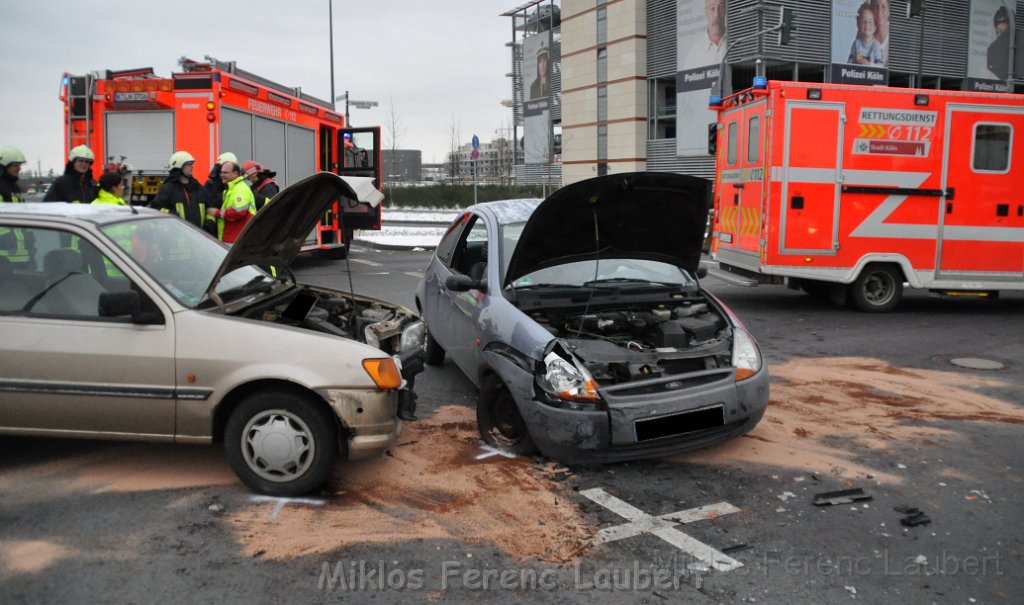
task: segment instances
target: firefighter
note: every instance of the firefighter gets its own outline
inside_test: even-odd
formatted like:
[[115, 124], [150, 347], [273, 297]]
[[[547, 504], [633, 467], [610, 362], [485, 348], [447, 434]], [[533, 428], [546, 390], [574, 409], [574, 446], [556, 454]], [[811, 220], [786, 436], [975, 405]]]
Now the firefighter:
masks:
[[150, 206], [166, 213], [174, 212], [181, 218], [212, 233], [215, 226], [206, 217], [207, 202], [208, 198], [204, 189], [194, 177], [193, 172], [195, 160], [192, 155], [185, 151], [176, 151], [169, 159], [170, 174], [162, 185]]
[[231, 152], [223, 152], [217, 157], [215, 165], [212, 168], [207, 181], [204, 185], [208, 199], [212, 205], [215, 200], [221, 200], [225, 189], [224, 184], [221, 179], [221, 170], [224, 163], [229, 161], [238, 165], [238, 160], [235, 154]]
[[221, 209], [211, 208], [207, 210], [208, 215], [217, 219], [218, 238], [227, 243], [233, 243], [256, 211], [254, 197], [243, 176], [240, 167], [236, 162], [226, 161], [222, 164], [220, 171], [220, 177], [225, 187]]
[[24, 202], [20, 189], [17, 183], [22, 166], [26, 161], [23, 154], [17, 148], [10, 146], [0, 147], [0, 169], [2, 173], [0, 177], [0, 202]]
[[76, 203], [91, 203], [97, 196], [97, 183], [93, 177], [91, 168], [94, 161], [94, 153], [85, 145], [79, 145], [71, 150], [64, 174], [55, 180], [42, 201], [49, 202], [58, 201]]
[[124, 178], [117, 172], [108, 172], [101, 175], [99, 182], [99, 191], [95, 199], [90, 203], [99, 204], [127, 206], [127, 202], [122, 198], [125, 188]]
[[[24, 155], [17, 148], [10, 146], [0, 147], [0, 202], [24, 202], [20, 189], [17, 183], [22, 165], [25, 161]], [[0, 226], [0, 257], [6, 258], [11, 264], [32, 262], [34, 246], [33, 233], [19, 228], [12, 229]]]
[[257, 212], [268, 202], [275, 197], [280, 190], [278, 185], [274, 180], [276, 173], [267, 169], [262, 165], [250, 159], [241, 165], [255, 198]]

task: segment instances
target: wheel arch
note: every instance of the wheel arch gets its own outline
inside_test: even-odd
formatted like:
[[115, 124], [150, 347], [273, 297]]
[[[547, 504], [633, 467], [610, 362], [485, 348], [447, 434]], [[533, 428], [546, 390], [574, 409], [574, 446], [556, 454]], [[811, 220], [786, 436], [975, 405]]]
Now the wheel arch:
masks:
[[233, 412], [246, 398], [255, 393], [276, 390], [286, 392], [307, 399], [326, 410], [335, 423], [339, 439], [339, 445], [343, 447], [348, 430], [326, 400], [314, 391], [304, 386], [286, 380], [269, 378], [256, 380], [239, 385], [232, 389], [215, 407], [212, 418], [211, 434], [213, 443], [223, 443], [225, 430], [228, 420]]

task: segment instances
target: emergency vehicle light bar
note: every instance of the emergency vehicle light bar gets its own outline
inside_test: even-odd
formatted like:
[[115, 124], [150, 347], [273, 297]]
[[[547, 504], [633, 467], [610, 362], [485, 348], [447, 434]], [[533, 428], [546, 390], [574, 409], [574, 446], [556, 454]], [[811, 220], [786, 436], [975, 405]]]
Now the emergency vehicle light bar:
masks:
[[139, 77], [154, 76], [154, 72], [152, 67], [148, 67], [146, 68], [139, 68], [124, 70], [120, 70], [116, 71], [106, 70], [106, 79], [124, 78], [131, 77]]

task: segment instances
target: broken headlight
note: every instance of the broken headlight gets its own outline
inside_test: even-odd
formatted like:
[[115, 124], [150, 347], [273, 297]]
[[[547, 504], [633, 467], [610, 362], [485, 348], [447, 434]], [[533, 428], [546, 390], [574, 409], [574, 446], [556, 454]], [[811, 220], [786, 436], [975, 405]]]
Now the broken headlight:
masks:
[[762, 359], [755, 341], [744, 329], [738, 327], [733, 330], [733, 346], [731, 363], [736, 369], [735, 378], [737, 382], [755, 375], [762, 367]]
[[401, 354], [406, 355], [415, 351], [422, 350], [424, 346], [425, 336], [425, 324], [421, 321], [415, 321], [404, 327], [401, 335], [400, 344], [400, 350]]
[[545, 393], [560, 401], [560, 407], [579, 410], [597, 409], [593, 405], [600, 400], [597, 389], [597, 384], [587, 370], [551, 351], [545, 358], [542, 369], [538, 372], [536, 379], [537, 386]]

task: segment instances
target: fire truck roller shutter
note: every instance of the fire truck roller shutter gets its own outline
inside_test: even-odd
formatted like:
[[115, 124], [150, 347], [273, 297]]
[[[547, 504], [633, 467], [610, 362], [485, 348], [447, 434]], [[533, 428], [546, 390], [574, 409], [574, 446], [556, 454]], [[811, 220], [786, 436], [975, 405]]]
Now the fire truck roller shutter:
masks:
[[287, 155], [286, 178], [285, 185], [291, 185], [302, 179], [314, 174], [316, 166], [315, 134], [314, 130], [289, 124], [286, 128], [287, 142]]
[[223, 106], [221, 116], [221, 127], [219, 152], [231, 151], [242, 161], [252, 158], [253, 140], [253, 134], [252, 115], [247, 113]]
[[[253, 141], [254, 148], [252, 158], [274, 172], [282, 172], [285, 166], [285, 123], [280, 121], [272, 120], [258, 116], [254, 116]], [[281, 185], [291, 184], [289, 181]]]
[[119, 112], [107, 112], [105, 116], [105, 156], [119, 158], [124, 155], [136, 171], [145, 171], [166, 172], [168, 159], [174, 152], [174, 113], [169, 111], [121, 111]]

